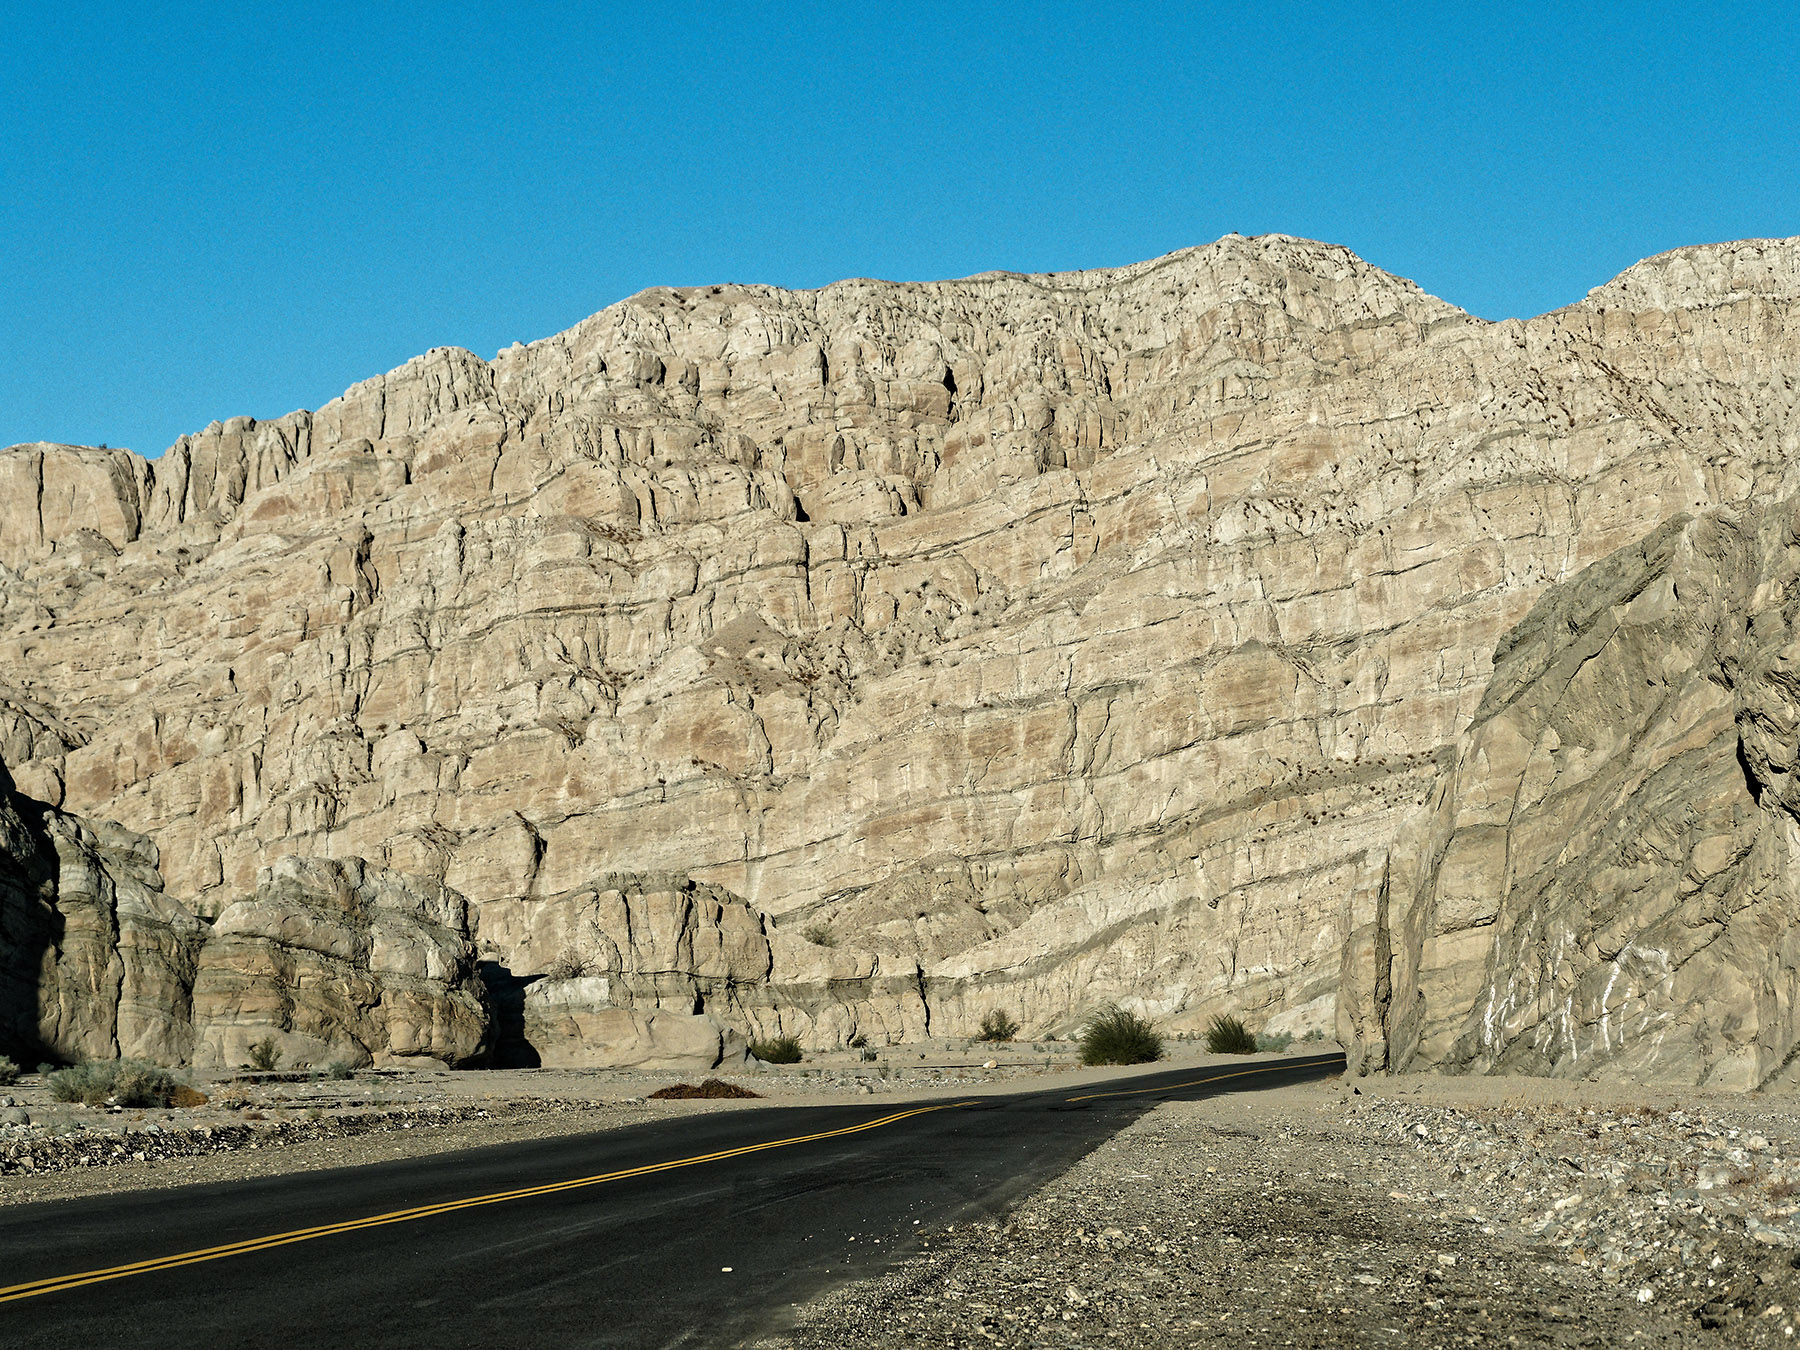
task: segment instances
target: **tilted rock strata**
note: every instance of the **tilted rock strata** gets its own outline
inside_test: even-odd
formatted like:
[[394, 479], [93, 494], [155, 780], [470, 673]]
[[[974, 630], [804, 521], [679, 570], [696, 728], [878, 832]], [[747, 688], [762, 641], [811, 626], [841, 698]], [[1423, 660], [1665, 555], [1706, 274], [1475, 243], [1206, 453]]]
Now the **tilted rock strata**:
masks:
[[1546, 594], [1499, 652], [1492, 683], [1441, 790], [1430, 827], [1396, 849], [1382, 912], [1349, 946], [1345, 1019], [1355, 1055], [1365, 1063], [1701, 1083], [1745, 1089], [1791, 1079], [1800, 1033], [1800, 714], [1800, 500], [1677, 520]]
[[[350, 857], [444, 881], [496, 919], [612, 872], [681, 873], [739, 895], [785, 936], [822, 922], [855, 968], [916, 961], [933, 1031], [967, 1031], [993, 1005], [1045, 1028], [1115, 996], [1183, 1028], [1226, 1006], [1293, 1031], [1333, 1024], [1343, 941], [1375, 920], [1392, 842], [1411, 830], [1489, 682], [1492, 650], [1542, 591], [1681, 513], [1785, 493], [1800, 444], [1795, 243], [1766, 241], [1682, 251], [1638, 266], [1579, 305], [1526, 322], [1484, 323], [1329, 245], [1236, 237], [1123, 270], [913, 285], [853, 281], [802, 294], [752, 286], [651, 290], [491, 363], [440, 348], [310, 414], [216, 424], [155, 461], [33, 447], [11, 453], [20, 493], [0, 526], [2, 731], [30, 745], [29, 772], [73, 809], [125, 819], [157, 840], [171, 891], [217, 913], [278, 853]], [[808, 1034], [827, 1041], [857, 1021], [822, 1007]], [[56, 504], [93, 499], [89, 525]]]
[[320, 1067], [335, 1061], [354, 1066], [431, 1059], [454, 1065], [481, 1062], [491, 1045], [486, 990], [477, 975], [466, 900], [441, 885], [367, 867], [361, 861], [290, 858], [281, 859], [260, 874], [255, 894], [222, 910], [200, 955], [193, 996], [197, 1064], [232, 1067], [248, 1061], [250, 1045], [273, 1039], [285, 1065]]
[[125, 1056], [167, 1063], [183, 1063], [192, 1047], [189, 994], [202, 935], [202, 923], [163, 891], [153, 844], [112, 823], [83, 821], [17, 795], [4, 763], [0, 763], [0, 1050], [25, 1063]]

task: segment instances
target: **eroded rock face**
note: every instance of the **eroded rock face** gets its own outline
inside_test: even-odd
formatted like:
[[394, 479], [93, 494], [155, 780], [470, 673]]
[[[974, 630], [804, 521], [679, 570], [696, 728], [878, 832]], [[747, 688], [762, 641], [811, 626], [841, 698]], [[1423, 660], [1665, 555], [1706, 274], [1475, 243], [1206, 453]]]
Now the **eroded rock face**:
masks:
[[153, 843], [114, 824], [69, 816], [18, 794], [4, 764], [0, 764], [0, 975], [0, 1050], [25, 1064], [127, 1056], [168, 1064], [184, 1063], [192, 1046], [189, 996], [204, 925], [163, 891]]
[[1443, 786], [1429, 828], [1397, 848], [1379, 923], [1350, 943], [1344, 1020], [1357, 1057], [1369, 1064], [1596, 1076], [1753, 1088], [1790, 1076], [1800, 1029], [1800, 709], [1800, 501], [1681, 518], [1547, 593], [1499, 651], [1492, 683]]
[[[482, 913], [482, 942], [511, 975], [536, 977], [524, 994], [524, 1040], [546, 1065], [571, 1033], [551, 1026], [574, 1005], [586, 1016], [603, 1008], [712, 1017], [757, 1038], [789, 1034], [815, 1045], [837, 1046], [860, 1034], [877, 1044], [918, 1038], [929, 1032], [920, 961], [911, 953], [888, 954], [813, 940], [805, 934], [778, 929], [739, 895], [677, 874], [615, 874], [545, 900], [492, 904]], [[593, 1044], [618, 1042], [625, 1023], [613, 1020], [603, 1035], [579, 1037]], [[597, 1064], [592, 1047], [576, 1052]]]
[[[1182, 1030], [1224, 1007], [1291, 1031], [1334, 1025], [1344, 942], [1393, 894], [1389, 848], [1416, 828], [1490, 681], [1493, 651], [1541, 593], [1681, 513], [1786, 495], [1800, 460], [1800, 313], [1791, 240], [1688, 249], [1639, 266], [1577, 305], [1531, 321], [1481, 322], [1330, 245], [1236, 237], [1123, 270], [910, 285], [855, 281], [800, 294], [749, 285], [649, 291], [491, 363], [445, 348], [278, 423], [217, 423], [153, 463], [37, 446], [4, 454], [22, 494], [0, 527], [0, 709], [40, 709], [0, 726], [71, 809], [127, 820], [157, 841], [170, 890], [213, 914], [247, 893], [273, 853], [365, 858], [463, 891], [521, 976], [524, 908], [616, 872], [677, 873], [731, 891], [769, 921], [771, 1011], [826, 1042], [865, 1016], [832, 993], [840, 969], [892, 990], [860, 1002], [899, 1027], [968, 1032], [995, 1005], [1041, 1031], [1118, 997]], [[814, 921], [833, 927], [829, 949], [799, 936]], [[85, 526], [54, 503], [97, 501]]]
[[319, 1067], [337, 1061], [353, 1066], [435, 1060], [454, 1066], [480, 1062], [490, 1045], [485, 988], [477, 977], [467, 902], [441, 885], [366, 866], [359, 860], [282, 858], [259, 875], [255, 894], [224, 908], [201, 953], [194, 989], [195, 1062], [204, 1067], [248, 1064], [250, 1045], [273, 1038], [286, 1067]]
[[526, 992], [524, 1003], [524, 1033], [544, 1067], [569, 1068], [603, 1067], [702, 1072], [722, 1068], [743, 1069], [751, 1063], [746, 1042], [740, 1033], [705, 1015], [621, 1007], [612, 1002], [611, 982], [603, 976], [537, 982]]

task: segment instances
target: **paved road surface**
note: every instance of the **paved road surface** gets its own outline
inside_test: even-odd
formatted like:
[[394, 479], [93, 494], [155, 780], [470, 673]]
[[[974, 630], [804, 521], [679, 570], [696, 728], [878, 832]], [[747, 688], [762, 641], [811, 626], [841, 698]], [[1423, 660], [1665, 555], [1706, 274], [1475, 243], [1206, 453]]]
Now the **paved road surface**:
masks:
[[551, 1139], [353, 1168], [0, 1209], [0, 1347], [198, 1346], [203, 1347], [670, 1347], [739, 1345], [781, 1325], [793, 1305], [840, 1281], [876, 1274], [915, 1248], [915, 1230], [998, 1215], [1162, 1099], [1277, 1086], [1342, 1071], [1341, 1054], [1198, 1068], [1013, 1094], [903, 1104], [775, 1108], [703, 1114], [596, 1134]]

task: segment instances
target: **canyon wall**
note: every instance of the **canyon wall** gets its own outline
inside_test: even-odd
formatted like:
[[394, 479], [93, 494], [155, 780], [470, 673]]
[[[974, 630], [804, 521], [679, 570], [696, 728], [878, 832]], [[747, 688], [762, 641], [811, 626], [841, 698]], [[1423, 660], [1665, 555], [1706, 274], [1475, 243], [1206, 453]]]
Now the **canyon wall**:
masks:
[[1413, 931], [1394, 927], [1400, 852], [1457, 832], [1445, 784], [1470, 782], [1468, 737], [1493, 697], [1494, 653], [1543, 595], [1681, 515], [1782, 500], [1800, 485], [1800, 242], [1760, 241], [1683, 250], [1640, 264], [1575, 306], [1528, 321], [1483, 322], [1327, 244], [1234, 237], [1126, 269], [918, 284], [849, 281], [808, 293], [738, 285], [645, 291], [556, 336], [495, 357], [439, 348], [311, 413], [215, 424], [151, 462], [120, 452], [27, 445], [0, 454], [0, 747], [26, 792], [69, 811], [124, 821], [156, 843], [168, 892], [210, 916], [255, 893], [258, 870], [283, 853], [368, 862], [468, 896], [485, 960], [521, 978], [559, 955], [533, 937], [609, 876], [672, 877], [742, 904], [799, 981], [762, 1020], [823, 1045], [855, 1033], [965, 1032], [997, 1005], [1036, 1031], [1066, 1029], [1103, 998], [1121, 997], [1179, 1031], [1227, 1008], [1279, 1029], [1345, 1028], [1373, 1061], [1441, 1054], [1449, 1008], [1394, 1023]]

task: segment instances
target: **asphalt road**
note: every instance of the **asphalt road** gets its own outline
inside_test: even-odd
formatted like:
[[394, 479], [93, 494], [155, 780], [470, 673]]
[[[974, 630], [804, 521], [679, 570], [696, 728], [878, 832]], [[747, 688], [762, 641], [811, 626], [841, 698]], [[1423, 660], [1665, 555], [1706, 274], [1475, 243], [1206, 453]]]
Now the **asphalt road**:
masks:
[[352, 1168], [0, 1209], [0, 1346], [415, 1347], [734, 1346], [781, 1326], [792, 1307], [837, 1282], [877, 1274], [916, 1248], [918, 1231], [998, 1215], [1162, 1099], [1272, 1087], [1342, 1071], [1342, 1055], [1180, 1070], [1008, 1095], [901, 1104], [775, 1108], [703, 1114], [616, 1130]]

